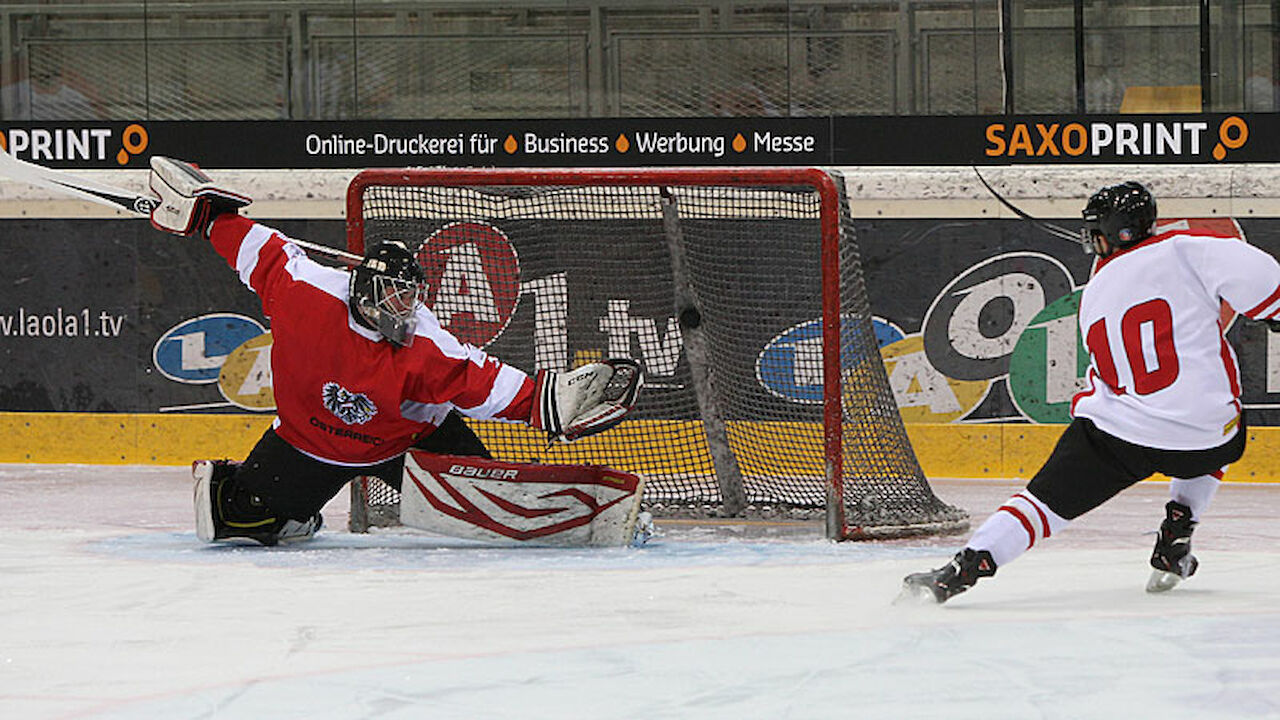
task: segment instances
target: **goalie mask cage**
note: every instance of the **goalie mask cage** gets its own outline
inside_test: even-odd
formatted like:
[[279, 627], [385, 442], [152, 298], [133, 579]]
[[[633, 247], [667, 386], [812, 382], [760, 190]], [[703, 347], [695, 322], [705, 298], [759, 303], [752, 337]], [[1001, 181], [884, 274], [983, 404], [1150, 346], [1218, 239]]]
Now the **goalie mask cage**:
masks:
[[[646, 382], [634, 413], [616, 429], [569, 444], [549, 444], [543, 434], [523, 424], [467, 420], [497, 459], [518, 462], [599, 464], [646, 475], [644, 506], [658, 516], [825, 517], [828, 537], [854, 539], [959, 532], [968, 527], [967, 515], [934, 496], [910, 444], [880, 354], [840, 175], [825, 170], [786, 168], [690, 169], [373, 169], [360, 172], [349, 187], [347, 205], [348, 246], [354, 252], [393, 238], [414, 248], [429, 280], [425, 302], [455, 336], [531, 373], [538, 369], [565, 370], [603, 357], [632, 356], [646, 368]], [[398, 493], [376, 479], [363, 478], [352, 484], [351, 529], [396, 523]]]

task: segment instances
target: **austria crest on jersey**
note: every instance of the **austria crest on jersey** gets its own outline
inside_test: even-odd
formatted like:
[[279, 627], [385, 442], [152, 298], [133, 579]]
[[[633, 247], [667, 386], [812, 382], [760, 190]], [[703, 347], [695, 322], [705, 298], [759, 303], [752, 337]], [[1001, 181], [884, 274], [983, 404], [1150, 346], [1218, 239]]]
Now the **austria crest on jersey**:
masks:
[[399, 520], [404, 525], [448, 536], [509, 543], [567, 547], [596, 546], [622, 546], [632, 543], [644, 483], [641, 476], [592, 465], [538, 465], [434, 454], [412, 450], [406, 455]]

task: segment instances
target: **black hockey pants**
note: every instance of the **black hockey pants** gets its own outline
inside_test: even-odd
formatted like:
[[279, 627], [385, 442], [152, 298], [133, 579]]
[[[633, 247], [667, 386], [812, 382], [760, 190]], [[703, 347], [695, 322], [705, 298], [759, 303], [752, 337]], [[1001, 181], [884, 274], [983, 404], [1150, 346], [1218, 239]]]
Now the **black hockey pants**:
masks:
[[1245, 447], [1247, 430], [1242, 413], [1237, 434], [1223, 445], [1202, 450], [1164, 450], [1133, 444], [1098, 429], [1090, 419], [1077, 418], [1069, 425], [1047, 461], [1027, 485], [1028, 490], [1062, 518], [1072, 520], [1099, 506], [1126, 488], [1159, 472], [1171, 477], [1190, 478], [1213, 473], [1241, 458]]
[[[352, 479], [359, 476], [376, 476], [396, 489], [400, 488], [404, 462], [403, 455], [373, 466], [341, 466], [322, 462], [299, 451], [280, 438], [272, 429], [268, 429], [235, 473], [235, 484], [260, 498], [271, 513], [301, 521], [305, 521], [314, 515]], [[456, 412], [451, 412], [435, 431], [415, 444], [415, 448], [435, 453], [470, 456], [492, 457], [483, 443]]]

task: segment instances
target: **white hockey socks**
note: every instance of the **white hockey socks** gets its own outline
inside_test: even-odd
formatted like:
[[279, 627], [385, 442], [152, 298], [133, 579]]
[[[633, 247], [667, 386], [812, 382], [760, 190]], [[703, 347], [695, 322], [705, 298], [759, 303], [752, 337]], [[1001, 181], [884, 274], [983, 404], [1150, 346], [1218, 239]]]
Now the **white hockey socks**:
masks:
[[1204, 475], [1191, 478], [1171, 478], [1170, 485], [1170, 499], [1187, 506], [1191, 509], [1193, 521], [1199, 522], [1201, 513], [1207, 509], [1220, 485], [1220, 479], [1225, 472], [1226, 467], [1217, 473]]
[[1019, 557], [1039, 541], [1050, 537], [1067, 526], [1070, 521], [1056, 514], [1028, 490], [1023, 490], [1012, 496], [976, 530], [966, 547], [990, 552], [997, 567], [1001, 567]]

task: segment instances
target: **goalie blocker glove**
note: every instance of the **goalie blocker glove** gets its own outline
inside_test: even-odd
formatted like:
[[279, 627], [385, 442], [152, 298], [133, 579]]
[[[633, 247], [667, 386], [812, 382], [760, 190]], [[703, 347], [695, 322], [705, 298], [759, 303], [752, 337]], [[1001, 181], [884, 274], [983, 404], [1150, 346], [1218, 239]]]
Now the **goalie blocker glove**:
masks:
[[547, 432], [553, 441], [569, 442], [604, 431], [619, 424], [634, 408], [643, 380], [643, 372], [639, 363], [632, 359], [614, 358], [585, 365], [569, 372], [539, 371], [535, 379], [531, 425]]
[[159, 200], [151, 214], [151, 223], [158, 229], [181, 236], [205, 235], [212, 220], [221, 214], [235, 211], [251, 203], [251, 199], [239, 193], [216, 186], [211, 178], [192, 164], [171, 158], [156, 156], [151, 158], [150, 188]]

